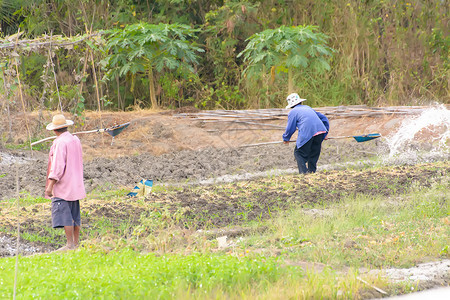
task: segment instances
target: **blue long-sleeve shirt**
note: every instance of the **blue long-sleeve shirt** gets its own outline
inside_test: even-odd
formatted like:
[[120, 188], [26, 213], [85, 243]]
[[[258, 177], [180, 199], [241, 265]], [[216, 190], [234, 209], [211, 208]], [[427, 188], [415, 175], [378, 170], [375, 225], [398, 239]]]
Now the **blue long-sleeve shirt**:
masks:
[[307, 142], [315, 135], [319, 132], [328, 132], [329, 128], [329, 123], [328, 118], [324, 115], [314, 110], [310, 107], [306, 105], [297, 105], [289, 112], [287, 124], [285, 132], [283, 135], [283, 141], [289, 141], [294, 132], [298, 129], [298, 136], [296, 142], [297, 149], [299, 148]]
[[326, 128], [327, 133], [324, 135], [324, 139], [328, 134], [330, 126], [329, 121], [327, 117], [321, 113], [316, 111], [316, 113], [319, 117]]

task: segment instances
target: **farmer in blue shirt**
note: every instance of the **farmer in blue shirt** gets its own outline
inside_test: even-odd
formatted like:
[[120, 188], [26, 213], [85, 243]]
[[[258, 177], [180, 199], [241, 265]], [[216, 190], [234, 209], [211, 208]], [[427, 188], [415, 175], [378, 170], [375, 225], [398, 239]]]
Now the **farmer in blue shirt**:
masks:
[[329, 130], [329, 122], [326, 116], [314, 110], [309, 106], [300, 104], [307, 99], [300, 98], [298, 94], [292, 93], [286, 99], [288, 103], [286, 108], [292, 108], [288, 115], [287, 127], [283, 137], [284, 144], [288, 144], [293, 133], [298, 129], [298, 136], [296, 142], [296, 146], [294, 150], [294, 156], [296, 160], [300, 174], [307, 173], [315, 173], [317, 162], [319, 158], [321, 150], [321, 145]]

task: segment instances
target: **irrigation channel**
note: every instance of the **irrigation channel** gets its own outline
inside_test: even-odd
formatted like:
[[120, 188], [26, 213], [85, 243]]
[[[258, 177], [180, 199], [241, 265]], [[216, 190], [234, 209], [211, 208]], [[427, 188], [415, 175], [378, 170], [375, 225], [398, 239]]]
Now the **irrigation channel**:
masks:
[[[131, 121], [131, 125], [111, 143], [109, 136], [95, 135], [81, 137], [85, 158], [84, 174], [87, 191], [105, 191], [113, 189], [132, 189], [140, 179], [152, 179], [155, 186], [196, 186], [200, 185], [211, 186], [222, 183], [263, 178], [274, 178], [282, 174], [296, 174], [297, 170], [293, 155], [292, 145], [270, 144], [281, 139], [286, 120], [287, 110], [273, 109], [271, 110], [219, 111], [200, 112], [195, 110], [154, 113], [139, 112], [131, 113], [104, 113], [100, 116], [103, 123], [117, 124]], [[318, 173], [336, 170], [356, 170], [376, 166], [389, 166], [393, 168], [437, 161], [448, 161], [450, 157], [450, 112], [445, 104], [432, 106], [372, 108], [362, 106], [348, 107], [316, 108], [329, 117], [331, 125], [330, 136], [348, 136], [378, 132], [382, 137], [361, 144], [352, 139], [332, 139], [324, 141], [322, 153], [318, 165]], [[18, 184], [21, 197], [42, 197], [44, 188], [49, 144], [44, 144], [40, 149], [22, 149], [0, 148], [0, 213], [3, 225], [6, 217], [2, 211], [2, 201], [16, 197]], [[15, 116], [11, 121], [18, 126], [12, 126], [10, 141], [26, 144], [25, 122], [35, 135], [43, 137], [47, 134], [43, 128], [50, 118], [49, 114], [44, 116], [35, 114]], [[448, 278], [450, 261], [446, 260], [432, 267], [427, 265], [418, 270], [411, 270], [413, 276]], [[14, 237], [0, 234], [0, 257], [13, 256], [16, 250]], [[52, 251], [57, 245], [22, 242], [21, 254]], [[86, 118], [85, 126], [77, 130], [100, 128], [98, 123], [99, 116], [94, 114]], [[187, 204], [193, 204], [195, 195], [187, 193], [179, 197]], [[225, 217], [217, 221], [216, 227], [228, 226], [230, 220]], [[415, 178], [419, 181], [431, 174], [417, 174]], [[48, 222], [41, 222], [41, 226], [49, 226]], [[268, 194], [262, 201], [270, 201]], [[263, 145], [247, 147], [254, 143]], [[3, 128], [9, 127], [3, 122]]]

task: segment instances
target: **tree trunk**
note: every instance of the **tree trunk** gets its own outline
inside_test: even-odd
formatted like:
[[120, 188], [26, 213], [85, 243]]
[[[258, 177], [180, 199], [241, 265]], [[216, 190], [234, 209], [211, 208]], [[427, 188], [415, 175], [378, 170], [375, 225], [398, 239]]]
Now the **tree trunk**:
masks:
[[[79, 93], [80, 97], [82, 96], [83, 92], [84, 78], [86, 78], [86, 72], [88, 60], [89, 50], [86, 50], [85, 55], [85, 56], [82, 74], [82, 79], [80, 80], [79, 89]], [[77, 107], [79, 102], [79, 99], [77, 99], [77, 101], [75, 105], [75, 107]], [[44, 103], [43, 100], [42, 103]], [[45, 85], [44, 86], [45, 88]]]
[[149, 88], [150, 98], [151, 104], [153, 109], [159, 108], [158, 107], [158, 106], [156, 98], [156, 93], [155, 88], [153, 75], [153, 71], [151, 66], [149, 66], [148, 69]]
[[292, 69], [289, 69], [288, 72], [288, 94], [294, 93], [295, 92], [294, 89], [293, 78], [293, 74]]
[[124, 110], [124, 103], [122, 103], [122, 101], [120, 91], [120, 82], [119, 77], [120, 76], [116, 75], [117, 92], [118, 105], [118, 109], [122, 110], [123, 112]]

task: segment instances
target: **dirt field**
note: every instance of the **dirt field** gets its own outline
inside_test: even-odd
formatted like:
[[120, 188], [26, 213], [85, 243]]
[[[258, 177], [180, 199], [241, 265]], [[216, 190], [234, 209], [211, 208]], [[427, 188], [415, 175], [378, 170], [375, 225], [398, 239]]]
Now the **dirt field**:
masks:
[[[284, 188], [279, 188], [279, 180], [274, 177], [267, 177], [252, 181], [240, 181], [218, 186], [208, 185], [199, 189], [189, 186], [173, 191], [162, 191], [143, 199], [143, 203], [132, 199], [125, 201], [121, 200], [94, 198], [83, 204], [83, 211], [90, 212], [83, 217], [83, 226], [95, 232], [95, 223], [102, 218], [107, 218], [117, 225], [126, 224], [131, 229], [140, 224], [140, 218], [155, 213], [161, 218], [168, 218], [171, 224], [188, 231], [203, 230], [211, 230], [208, 236], [223, 235], [223, 230], [214, 233], [216, 229], [233, 227], [237, 228], [247, 222], [267, 219], [272, 215], [298, 205], [307, 206], [312, 204], [338, 202], [345, 197], [361, 194], [390, 197], [407, 192], [413, 185], [425, 187], [437, 182], [443, 182], [450, 172], [450, 162], [443, 162], [439, 168], [432, 164], [424, 164], [408, 166], [397, 166], [382, 170], [346, 170], [345, 174], [339, 171], [324, 171], [303, 176], [283, 184]], [[28, 233], [48, 237], [49, 241], [45, 243], [30, 243], [22, 241], [25, 247], [21, 250], [24, 254], [38, 252], [46, 252], [65, 242], [62, 235], [54, 236], [51, 227], [50, 202], [22, 207], [19, 219], [21, 230]], [[3, 213], [0, 217], [0, 227], [9, 232], [14, 232], [17, 225], [17, 217]], [[0, 235], [4, 242], [0, 246], [0, 257], [12, 255], [14, 238]], [[226, 230], [229, 237], [246, 234], [240, 230]], [[119, 234], [125, 239], [132, 238], [133, 231], [125, 230]], [[145, 203], [157, 204], [151, 211], [147, 210]], [[0, 205], [0, 214], [3, 206]]]
[[[268, 113], [260, 110], [248, 111], [244, 116], [226, 117], [186, 110], [155, 112], [146, 111], [115, 113], [88, 113], [84, 120], [76, 120], [76, 126], [70, 131], [75, 132], [107, 127], [128, 122], [132, 124], [114, 139], [106, 133], [95, 133], [79, 135], [83, 145], [85, 164], [85, 181], [87, 190], [118, 188], [132, 189], [142, 178], [154, 180], [155, 184], [170, 184], [227, 181], [261, 175], [265, 172], [296, 172], [296, 163], [293, 157], [293, 145], [274, 144], [249, 147], [244, 145], [274, 141], [280, 141], [286, 121], [287, 111], [277, 111], [272, 117], [261, 120], [261, 114], [266, 117]], [[398, 129], [405, 120], [415, 118], [426, 108], [414, 107], [399, 111], [391, 109], [374, 111], [368, 108], [349, 107], [345, 108], [316, 108], [329, 116], [331, 126], [329, 137], [336, 137], [358, 135], [370, 133], [380, 133], [382, 137], [368, 142], [358, 143], [353, 138], [329, 139], [323, 143], [323, 150], [318, 164], [320, 170], [343, 168], [349, 164], [389, 155], [388, 139], [397, 133]], [[35, 146], [32, 151], [23, 149], [19, 150], [1, 149], [0, 172], [0, 200], [14, 197], [16, 193], [16, 173], [18, 173], [19, 190], [34, 196], [42, 196], [44, 187], [48, 152], [51, 141]], [[51, 121], [51, 113], [40, 114], [34, 113], [27, 116], [20, 114], [12, 116], [12, 132], [10, 140], [14, 144], [26, 143], [29, 139], [29, 134], [34, 140], [53, 135], [45, 130], [45, 125]], [[419, 131], [408, 147], [429, 151], [432, 147], [430, 140], [434, 133], [429, 128]], [[5, 119], [0, 124], [4, 130], [6, 139], [9, 126]], [[446, 152], [440, 159], [449, 158]]]

